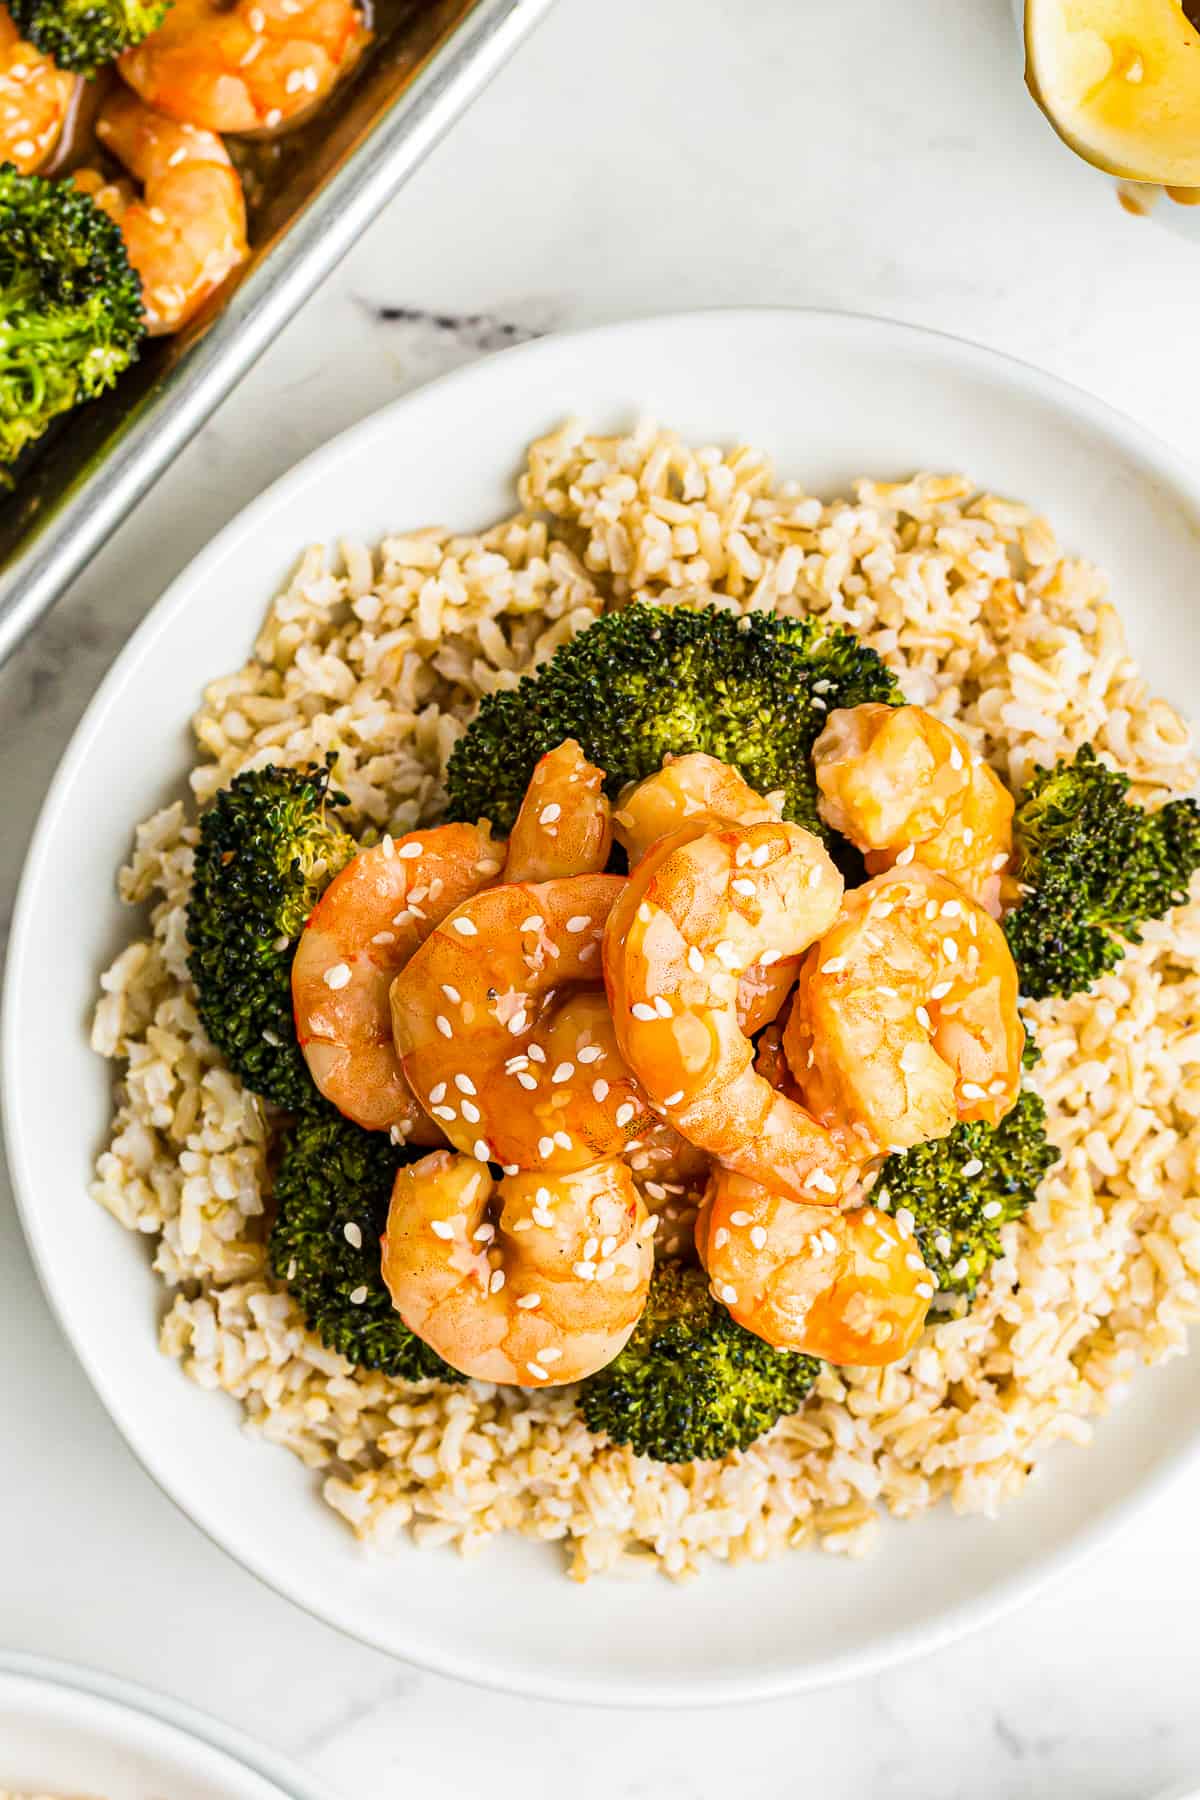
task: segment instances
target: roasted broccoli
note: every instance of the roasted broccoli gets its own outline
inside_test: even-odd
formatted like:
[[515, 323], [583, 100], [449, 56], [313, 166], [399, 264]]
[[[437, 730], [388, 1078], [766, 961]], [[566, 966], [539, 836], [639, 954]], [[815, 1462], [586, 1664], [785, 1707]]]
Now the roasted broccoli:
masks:
[[395, 1172], [407, 1154], [393, 1146], [387, 1134], [367, 1132], [324, 1104], [295, 1121], [287, 1132], [274, 1183], [276, 1216], [269, 1243], [271, 1267], [300, 1304], [307, 1323], [326, 1345], [358, 1366], [412, 1381], [434, 1378], [455, 1382], [463, 1379], [402, 1323], [383, 1281], [380, 1266], [380, 1238], [385, 1227]]
[[9, 11], [21, 35], [65, 70], [88, 76], [157, 29], [168, 11], [170, 0], [9, 0]]
[[1140, 942], [1140, 926], [1185, 900], [1190, 878], [1200, 864], [1200, 807], [1192, 800], [1173, 800], [1152, 813], [1128, 798], [1130, 779], [1100, 762], [1091, 744], [1084, 744], [1073, 758], [1060, 760], [1053, 769], [1038, 769], [1019, 802], [1014, 821], [1015, 873], [1025, 892], [1003, 924], [1020, 976], [1022, 992], [1034, 999], [1083, 991], [1117, 965], [1128, 943]]
[[289, 973], [298, 936], [323, 888], [356, 851], [356, 843], [330, 812], [345, 796], [330, 791], [327, 769], [266, 766], [238, 775], [202, 816], [187, 918], [190, 972], [197, 989], [199, 1014], [214, 1044], [251, 1090], [294, 1111], [311, 1104], [316, 1092], [295, 1037]]
[[896, 1215], [908, 1210], [923, 1258], [938, 1280], [939, 1303], [961, 1312], [971, 1304], [979, 1281], [1000, 1253], [1002, 1226], [1021, 1215], [1033, 1200], [1039, 1184], [1060, 1154], [1045, 1136], [1045, 1106], [1037, 1095], [1027, 1091], [996, 1128], [980, 1122], [958, 1124], [947, 1137], [892, 1154], [885, 1162], [870, 1199]]
[[71, 183], [18, 173], [10, 163], [0, 165], [0, 486], [12, 485], [8, 468], [56, 417], [111, 386], [136, 357], [143, 332], [141, 282], [130, 266], [120, 228], [89, 197]]
[[657, 1461], [674, 1463], [719, 1458], [735, 1449], [744, 1449], [773, 1426], [782, 1415], [799, 1410], [815, 1381], [819, 1365], [813, 1358], [776, 1350], [738, 1325], [710, 1294], [707, 1279], [701, 1269], [663, 1260], [655, 1269], [646, 1308], [628, 1344], [609, 1365], [581, 1384], [579, 1404], [588, 1428]]
[[500, 832], [510, 830], [537, 758], [570, 736], [606, 775], [611, 797], [627, 782], [657, 771], [666, 752], [704, 751], [734, 765], [757, 792], [784, 791], [786, 816], [826, 835], [816, 811], [816, 791], [809, 752], [831, 709], [867, 701], [900, 701], [896, 680], [879, 657], [844, 628], [817, 619], [758, 613], [742, 617], [713, 607], [694, 609], [638, 603], [601, 617], [514, 689], [488, 695], [451, 757], [447, 778], [450, 817], [470, 822], [486, 816]]

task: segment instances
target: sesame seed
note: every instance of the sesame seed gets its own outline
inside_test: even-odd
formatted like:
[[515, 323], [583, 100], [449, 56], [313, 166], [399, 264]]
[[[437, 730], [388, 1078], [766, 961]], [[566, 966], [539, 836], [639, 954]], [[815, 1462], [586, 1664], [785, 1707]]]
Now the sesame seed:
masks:
[[551, 802], [542, 809], [539, 815], [539, 821], [544, 824], [553, 824], [561, 817], [562, 809], [560, 804], [556, 802]]
[[602, 1057], [604, 1053], [601, 1047], [596, 1045], [585, 1045], [577, 1051], [577, 1057], [579, 1062], [586, 1065], [594, 1062]]
[[750, 1240], [755, 1249], [762, 1249], [767, 1241], [767, 1233], [764, 1227], [756, 1224], [750, 1231]]
[[934, 1245], [938, 1254], [944, 1257], [949, 1255], [952, 1248], [952, 1242], [948, 1235], [943, 1233], [937, 1235], [934, 1240]]
[[603, 1102], [610, 1091], [608, 1082], [602, 1079], [597, 1079], [592, 1086], [592, 1096], [594, 1101], [599, 1104]]
[[820, 974], [833, 974], [841, 972], [845, 969], [847, 962], [846, 957], [834, 957], [826, 960], [820, 967]]
[[978, 1100], [986, 1097], [984, 1088], [977, 1083], [963, 1082], [960, 1089], [962, 1096], [967, 1099]]
[[930, 991], [930, 998], [935, 1001], [943, 999], [951, 992], [954, 984], [950, 981], [943, 981], [932, 987]]
[[[663, 1184], [647, 1180], [644, 1184], [646, 1193], [652, 1198], [661, 1201], [667, 1197], [667, 1189]], [[637, 1160], [643, 1167], [648, 1158], [644, 1157]]]
[[361, 1228], [358, 1224], [352, 1221], [347, 1221], [343, 1228], [346, 1240], [352, 1247], [358, 1249], [362, 1248], [363, 1240]]
[[624, 1102], [617, 1110], [615, 1117], [617, 1126], [622, 1127], [631, 1122], [636, 1113], [636, 1107], [630, 1102]]
[[365, 1285], [361, 1285], [353, 1289], [349, 1297], [352, 1304], [356, 1305], [360, 1305], [364, 1304], [368, 1297], [368, 1290]]
[[943, 903], [940, 910], [943, 917], [956, 917], [962, 914], [963, 909], [961, 902], [956, 899], [950, 899]]
[[488, 1243], [495, 1237], [495, 1226], [486, 1223], [479, 1226], [472, 1235], [475, 1242]]
[[951, 769], [958, 771], [962, 769], [964, 761], [961, 751], [956, 744], [951, 750], [949, 760]]
[[539, 1085], [536, 1077], [526, 1070], [516, 1071], [516, 1078], [522, 1087], [527, 1091], [536, 1091]]
[[953, 1266], [950, 1272], [952, 1279], [961, 1280], [968, 1274], [968, 1260], [964, 1257], [958, 1260]]
[[332, 990], [339, 990], [345, 987], [351, 980], [351, 970], [345, 962], [339, 962], [325, 971], [323, 979], [326, 985]]
[[477, 1160], [484, 1162], [491, 1161], [491, 1150], [489, 1145], [484, 1139], [477, 1139], [473, 1146], [473, 1153]]
[[680, 1089], [665, 1097], [662, 1103], [663, 1107], [672, 1107], [679, 1104], [684, 1099], [684, 1090]]
[[560, 1084], [570, 1079], [575, 1072], [575, 1065], [567, 1060], [557, 1065], [553, 1071], [550, 1078], [553, 1084]]
[[770, 849], [768, 845], [761, 845], [753, 850], [750, 861], [754, 867], [763, 867], [770, 857]]
[[435, 1019], [435, 1024], [437, 1029], [445, 1038], [449, 1039], [453, 1037], [453, 1028], [449, 1020], [444, 1015], [438, 1014]]
[[695, 973], [703, 974], [705, 970], [705, 962], [702, 954], [695, 945], [689, 947], [687, 954], [688, 967]]
[[454, 1078], [456, 1086], [460, 1093], [476, 1097], [477, 1090], [475, 1085], [469, 1076], [459, 1072]]
[[931, 1030], [932, 1026], [931, 1016], [923, 1005], [918, 1005], [915, 1010], [915, 1016], [918, 1023], [927, 1031]]
[[394, 944], [396, 940], [395, 934], [390, 931], [382, 931], [373, 935], [371, 940], [374, 945], [381, 947], [385, 947]]
[[896, 1225], [903, 1239], [913, 1236], [915, 1225], [915, 1219], [913, 1213], [907, 1208], [901, 1207], [896, 1210], [895, 1217]]
[[525, 1030], [527, 1023], [527, 1014], [523, 1010], [514, 1015], [508, 1023], [508, 1029], [512, 1035], [518, 1035]]
[[970, 1178], [982, 1172], [984, 1165], [981, 1159], [973, 1158], [964, 1164], [961, 1172], [964, 1177]]
[[445, 1098], [447, 1089], [445, 1081], [436, 1084], [430, 1091], [429, 1098], [432, 1103], [437, 1104], [442, 1102]]
[[431, 1222], [431, 1231], [442, 1240], [452, 1240], [454, 1235], [453, 1225], [446, 1220], [436, 1219]]
[[673, 1017], [673, 1010], [670, 1003], [664, 996], [659, 995], [654, 998], [653, 1006], [658, 1017], [667, 1018]]
[[1000, 852], [993, 856], [991, 864], [992, 870], [997, 872], [1004, 869], [1009, 859], [1008, 854], [1004, 852]]
[[534, 1310], [541, 1304], [540, 1294], [534, 1293], [524, 1295], [518, 1298], [516, 1302], [517, 1307], [526, 1310]]
[[984, 1218], [989, 1220], [1000, 1216], [1003, 1210], [1002, 1203], [996, 1199], [985, 1204], [981, 1210]]
[[574, 1263], [572, 1271], [577, 1278], [586, 1281], [595, 1280], [596, 1268], [595, 1263], [589, 1260], [582, 1260]]
[[610, 1235], [602, 1239], [600, 1245], [600, 1252], [603, 1257], [609, 1257], [613, 1255], [617, 1247], [617, 1237]]
[[523, 932], [536, 932], [544, 929], [545, 921], [543, 917], [537, 914], [528, 916], [520, 925], [519, 930]]
[[554, 1144], [565, 1151], [570, 1151], [573, 1147], [573, 1141], [570, 1135], [564, 1130], [555, 1130], [554, 1137]]
[[639, 1237], [643, 1239], [652, 1238], [657, 1229], [659, 1221], [656, 1216], [651, 1215], [644, 1221], [639, 1229]]
[[953, 963], [957, 960], [959, 952], [957, 943], [952, 937], [948, 936], [942, 940], [942, 949], [947, 961]]
[[536, 1063], [543, 1064], [547, 1061], [546, 1052], [539, 1044], [532, 1043], [527, 1046], [527, 1053], [530, 1059]]
[[633, 1003], [631, 1010], [633, 1018], [644, 1022], [654, 1020], [657, 1016], [654, 1007], [643, 1002]]
[[831, 1230], [824, 1228], [818, 1234], [823, 1247], [829, 1254], [834, 1254], [838, 1247], [837, 1239]]
[[812, 1172], [805, 1185], [824, 1193], [833, 1194], [837, 1191], [836, 1184], [826, 1172], [818, 1168]]
[[445, 997], [453, 1004], [459, 1004], [461, 1001], [461, 993], [454, 985], [446, 983], [441, 985], [441, 990]]
[[738, 878], [731, 883], [732, 891], [744, 897], [752, 897], [755, 892], [754, 882], [747, 878]]
[[592, 923], [590, 915], [574, 915], [566, 921], [566, 930], [572, 934], [577, 934], [585, 930]]
[[730, 1213], [730, 1222], [736, 1227], [743, 1228], [751, 1223], [751, 1215], [743, 1210], [739, 1210]]
[[544, 1161], [552, 1155], [555, 1147], [554, 1137], [544, 1135], [539, 1138], [537, 1148], [538, 1155]]
[[468, 917], [459, 917], [452, 921], [455, 930], [465, 937], [472, 937], [478, 935], [477, 927]]
[[506, 1277], [504, 1269], [495, 1269], [491, 1274], [489, 1281], [489, 1292], [494, 1295], [502, 1290], [506, 1282]]
[[741, 959], [734, 945], [725, 939], [717, 943], [714, 953], [726, 968], [736, 968], [739, 964]]
[[931, 1299], [933, 1295], [934, 1291], [932, 1284], [928, 1282], [920, 1282], [915, 1285], [915, 1292], [919, 1296], [926, 1299]]
[[782, 952], [777, 949], [767, 949], [759, 959], [759, 966], [763, 968], [771, 967], [777, 963], [782, 959]]
[[905, 866], [909, 864], [913, 861], [915, 853], [915, 847], [912, 845], [908, 845], [899, 852], [895, 860], [897, 866]]
[[560, 1346], [548, 1346], [538, 1351], [540, 1361], [544, 1364], [550, 1364], [561, 1359], [563, 1352]]
[[905, 1258], [905, 1266], [912, 1271], [919, 1272], [925, 1267], [920, 1256], [914, 1253], [908, 1253]]
[[719, 1285], [719, 1297], [725, 1304], [730, 1305], [736, 1304], [738, 1299], [737, 1290], [730, 1284]]
[[636, 916], [638, 921], [643, 924], [649, 923], [653, 916], [651, 907], [643, 900], [638, 907]]
[[419, 858], [424, 854], [424, 845], [419, 842], [410, 842], [399, 846], [397, 853], [402, 860], [413, 860]]
[[464, 1119], [470, 1123], [478, 1123], [481, 1117], [480, 1110], [472, 1101], [464, 1099], [461, 1104], [461, 1112]]
[[548, 1374], [545, 1368], [535, 1361], [530, 1360], [526, 1364], [526, 1370], [538, 1380], [544, 1380], [548, 1379]]

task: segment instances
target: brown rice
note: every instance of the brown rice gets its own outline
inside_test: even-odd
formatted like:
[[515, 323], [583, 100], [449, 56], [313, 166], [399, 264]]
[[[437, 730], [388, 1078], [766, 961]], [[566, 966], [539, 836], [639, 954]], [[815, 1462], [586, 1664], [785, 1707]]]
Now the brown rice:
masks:
[[[685, 1577], [711, 1556], [735, 1562], [807, 1543], [854, 1554], [868, 1547], [881, 1509], [909, 1517], [947, 1496], [958, 1510], [989, 1513], [1019, 1492], [1046, 1448], [1061, 1439], [1082, 1445], [1138, 1367], [1184, 1350], [1200, 1269], [1200, 902], [1178, 910], [1091, 995], [1030, 1009], [1044, 1057], [1035, 1074], [1062, 1157], [967, 1317], [932, 1330], [905, 1363], [878, 1371], [826, 1371], [809, 1406], [742, 1455], [677, 1469], [646, 1462], [593, 1438], [575, 1416], [570, 1391], [529, 1394], [479, 1385], [410, 1387], [352, 1368], [314, 1340], [264, 1262], [267, 1122], [200, 1030], [186, 969], [185, 910], [195, 837], [194, 812], [177, 803], [141, 825], [120, 892], [148, 906], [150, 926], [104, 974], [92, 1042], [123, 1064], [111, 1143], [99, 1158], [94, 1195], [121, 1223], [155, 1240], [154, 1268], [171, 1290], [161, 1343], [198, 1383], [238, 1397], [250, 1429], [291, 1448], [320, 1478], [325, 1499], [375, 1547], [409, 1530], [418, 1543], [474, 1552], [503, 1529], [563, 1542], [573, 1576], [648, 1564]], [[1048, 524], [1023, 505], [974, 492], [965, 478], [921, 476], [897, 485], [858, 481], [851, 496], [824, 503], [775, 475], [762, 452], [690, 448], [648, 424], [624, 439], [594, 439], [572, 424], [531, 447], [517, 515], [477, 537], [428, 529], [306, 554], [269, 613], [246, 667], [210, 685], [194, 725], [200, 758], [190, 783], [200, 805], [242, 768], [336, 753], [335, 777], [360, 824], [402, 832], [438, 816], [446, 758], [480, 694], [513, 684], [609, 605], [634, 595], [823, 614], [854, 627], [899, 673], [906, 695], [952, 717], [1010, 782], [1088, 739], [1131, 774], [1143, 799], [1191, 790], [1197, 776], [1185, 722], [1141, 682], [1098, 571], [1061, 551]]]

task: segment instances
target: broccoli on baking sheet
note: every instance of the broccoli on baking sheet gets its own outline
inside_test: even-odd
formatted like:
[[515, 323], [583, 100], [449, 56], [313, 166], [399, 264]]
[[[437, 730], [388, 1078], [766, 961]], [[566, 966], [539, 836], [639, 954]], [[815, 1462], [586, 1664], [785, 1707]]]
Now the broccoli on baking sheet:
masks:
[[368, 1132], [323, 1104], [293, 1122], [286, 1134], [273, 1185], [276, 1215], [269, 1242], [271, 1268], [299, 1303], [307, 1323], [325, 1345], [358, 1366], [410, 1381], [434, 1378], [456, 1382], [464, 1379], [403, 1324], [382, 1278], [380, 1248], [396, 1170], [407, 1157], [384, 1133]]
[[10, 14], [20, 33], [62, 69], [88, 76], [154, 31], [166, 15], [171, 0], [8, 0]]
[[982, 1122], [960, 1123], [946, 1136], [888, 1156], [870, 1196], [873, 1204], [896, 1214], [908, 1210], [923, 1259], [938, 1280], [940, 1297], [962, 1312], [971, 1304], [979, 1281], [1000, 1253], [1002, 1227], [1020, 1216], [1032, 1202], [1041, 1181], [1060, 1156], [1045, 1134], [1045, 1105], [1035, 1093], [1024, 1092], [1011, 1112], [995, 1127]]
[[484, 696], [476, 718], [452, 753], [447, 775], [450, 818], [472, 822], [486, 816], [499, 832], [510, 830], [538, 757], [571, 737], [604, 773], [611, 798], [628, 782], [656, 772], [666, 754], [700, 750], [733, 765], [758, 793], [784, 792], [784, 814], [825, 838], [827, 830], [818, 816], [810, 751], [831, 710], [870, 701], [900, 702], [897, 680], [878, 656], [847, 629], [812, 616], [791, 617], [639, 602], [602, 616], [513, 689]]
[[144, 333], [141, 284], [130, 264], [120, 228], [74, 183], [21, 174], [9, 163], [0, 165], [0, 488], [11, 483], [10, 467], [58, 416], [109, 388], [135, 359]]
[[655, 1460], [673, 1463], [720, 1458], [732, 1450], [746, 1448], [785, 1415], [800, 1409], [821, 1367], [814, 1358], [777, 1350], [738, 1325], [712, 1296], [703, 1270], [664, 1260], [655, 1269], [645, 1310], [627, 1345], [612, 1362], [581, 1384], [579, 1407], [588, 1428]]
[[266, 766], [239, 774], [202, 815], [187, 917], [189, 969], [197, 990], [199, 1015], [215, 1046], [250, 1089], [282, 1107], [295, 1111], [315, 1103], [316, 1091], [296, 1039], [289, 974], [298, 938], [320, 894], [359, 846], [333, 814], [344, 797], [330, 790], [328, 769]]
[[1130, 777], [1105, 767], [1090, 744], [1084, 744], [1072, 759], [1061, 759], [1052, 769], [1038, 768], [1020, 800], [1014, 818], [1015, 876], [1025, 892], [1003, 923], [1019, 974], [1023, 993], [1036, 999], [1085, 991], [1120, 962], [1127, 944], [1140, 942], [1140, 927], [1185, 901], [1191, 876], [1200, 865], [1200, 808], [1194, 800], [1174, 800], [1152, 812], [1129, 799]]

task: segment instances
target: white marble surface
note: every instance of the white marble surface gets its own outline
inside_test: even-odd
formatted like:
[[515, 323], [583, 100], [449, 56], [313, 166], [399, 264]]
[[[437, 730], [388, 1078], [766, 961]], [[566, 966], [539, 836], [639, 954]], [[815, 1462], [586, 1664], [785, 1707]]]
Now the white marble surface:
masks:
[[[1108, 187], [1063, 152], [1032, 110], [1020, 84], [1007, 0], [654, 0], [560, 0], [559, 9], [283, 337], [0, 679], [0, 904], [5, 914], [34, 812], [67, 736], [106, 666], [167, 581], [243, 501], [332, 432], [428, 376], [534, 331], [718, 301], [817, 304], [884, 312], [979, 339], [1058, 370], [1195, 450], [1200, 378], [1194, 325], [1200, 251], [1120, 212]], [[1200, 1777], [1198, 1471], [1092, 1565], [1008, 1621], [959, 1646], [855, 1687], [731, 1713], [603, 1716], [470, 1691], [391, 1663], [306, 1618], [230, 1564], [158, 1494], [121, 1444], [45, 1311], [4, 1192], [0, 1217], [0, 1644], [91, 1662], [190, 1699], [291, 1753], [341, 1794], [521, 1795], [569, 1782], [579, 1800], [819, 1792], [831, 1800], [853, 1797], [1140, 1800]]]

